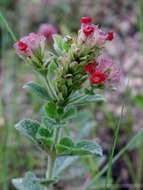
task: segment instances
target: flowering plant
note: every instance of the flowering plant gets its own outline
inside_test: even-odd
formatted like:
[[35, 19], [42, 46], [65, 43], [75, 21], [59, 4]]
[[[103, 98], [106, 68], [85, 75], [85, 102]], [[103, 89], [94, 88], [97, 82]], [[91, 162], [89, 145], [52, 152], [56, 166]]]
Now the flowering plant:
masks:
[[64, 169], [71, 164], [72, 164], [73, 160], [80, 156], [93, 155], [102, 156], [102, 147], [96, 143], [98, 142], [87, 140], [77, 140], [73, 139], [68, 135], [66, 135], [66, 129], [71, 118], [75, 117], [77, 106], [88, 104], [92, 102], [103, 101], [104, 97], [98, 93], [100, 89], [116, 87], [120, 80], [121, 73], [116, 64], [113, 63], [111, 59], [106, 57], [103, 53], [105, 43], [113, 39], [113, 32], [105, 33], [96, 25], [93, 25], [91, 17], [83, 17], [81, 20], [81, 27], [77, 37], [67, 36], [63, 37], [57, 34], [53, 35], [53, 43], [54, 51], [52, 52], [46, 48], [46, 38], [40, 33], [31, 33], [17, 41], [14, 46], [18, 54], [30, 64], [39, 75], [41, 75], [45, 83], [43, 86], [34, 82], [29, 82], [23, 86], [40, 97], [45, 101], [42, 111], [42, 116], [41, 121], [34, 121], [30, 119], [25, 119], [16, 124], [16, 129], [18, 130], [32, 141], [47, 155], [48, 161], [48, 166], [46, 172], [45, 178], [41, 179], [37, 178], [32, 172], [27, 172], [23, 178], [13, 179], [13, 183], [18, 190], [43, 190], [47, 187], [51, 188], [60, 178], [57, 166], [62, 165]]

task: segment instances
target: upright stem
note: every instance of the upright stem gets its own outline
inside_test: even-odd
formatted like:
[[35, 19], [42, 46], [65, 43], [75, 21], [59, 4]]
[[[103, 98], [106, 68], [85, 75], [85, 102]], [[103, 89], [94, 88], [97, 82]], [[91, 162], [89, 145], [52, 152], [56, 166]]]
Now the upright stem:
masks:
[[57, 101], [58, 99], [57, 94], [56, 93], [52, 86], [52, 85], [46, 75], [45, 79], [47, 84], [47, 86], [52, 97], [53, 96]]
[[[46, 173], [46, 177], [47, 179], [51, 179], [53, 175], [54, 163], [55, 165], [56, 157], [57, 157], [56, 153], [53, 151], [54, 145], [51, 151], [51, 153], [48, 157], [48, 164]], [[59, 140], [60, 132], [60, 128], [56, 128], [54, 132], [53, 138], [54, 142], [55, 145]], [[52, 190], [52, 186], [53, 187], [51, 184], [50, 189]]]
[[49, 179], [53, 178], [52, 177], [54, 165], [56, 157], [53, 155], [52, 157], [52, 155], [48, 157], [48, 166], [46, 174], [46, 178]]

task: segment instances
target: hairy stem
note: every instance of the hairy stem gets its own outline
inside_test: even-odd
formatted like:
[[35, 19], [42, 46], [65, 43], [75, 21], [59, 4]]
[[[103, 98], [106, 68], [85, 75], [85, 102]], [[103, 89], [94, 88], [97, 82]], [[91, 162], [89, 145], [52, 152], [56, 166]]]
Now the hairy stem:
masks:
[[[51, 153], [48, 157], [48, 165], [46, 173], [46, 177], [47, 179], [51, 179], [53, 176], [53, 172], [54, 166], [57, 156], [55, 152], [54, 151], [54, 146], [57, 142], [58, 144], [60, 133], [60, 128], [56, 128], [54, 132], [53, 139], [54, 139], [54, 143], [52, 148]], [[53, 185], [50, 185], [49, 189], [52, 190], [53, 189]]]
[[50, 92], [51, 96], [57, 100], [58, 100], [57, 94], [56, 93], [52, 86], [51, 82], [50, 81], [47, 77], [47, 75], [45, 78], [49, 92]]

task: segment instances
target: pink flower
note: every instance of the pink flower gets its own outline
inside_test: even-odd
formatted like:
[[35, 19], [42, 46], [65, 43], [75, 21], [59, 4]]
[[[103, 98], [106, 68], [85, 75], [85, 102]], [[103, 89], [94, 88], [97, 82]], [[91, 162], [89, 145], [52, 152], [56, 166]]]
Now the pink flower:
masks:
[[45, 36], [47, 40], [51, 40], [53, 35], [57, 33], [57, 30], [53, 25], [49, 24], [41, 24], [38, 31], [39, 33]]
[[95, 44], [98, 46], [101, 46], [105, 44], [107, 36], [101, 29], [97, 28], [94, 34], [94, 39], [93, 39]]
[[83, 27], [82, 30], [86, 37], [91, 36], [93, 34], [94, 30], [94, 26], [90, 25], [87, 25]]
[[106, 40], [111, 41], [113, 40], [114, 36], [113, 37], [113, 32], [108, 32]]
[[86, 73], [90, 73], [91, 74], [95, 72], [96, 68], [96, 62], [92, 62], [94, 63], [90, 63], [86, 65], [84, 69]]
[[94, 84], [101, 84], [105, 82], [107, 78], [107, 75], [104, 73], [99, 71], [95, 71], [95, 72], [91, 74], [90, 78], [89, 78], [91, 83]]
[[118, 66], [114, 63], [113, 62], [110, 58], [105, 57], [101, 56], [103, 57], [99, 57], [97, 61], [97, 64], [96, 71], [102, 72], [106, 74], [107, 76], [107, 83], [114, 86], [115, 85], [121, 81], [121, 75], [122, 77], [121, 71]]
[[18, 54], [23, 55], [29, 57], [31, 57], [37, 50], [42, 49], [42, 45], [43, 47], [45, 42], [45, 37], [39, 34], [33, 33], [31, 33], [27, 36], [22, 37], [19, 41], [17, 41], [14, 45], [14, 46]]

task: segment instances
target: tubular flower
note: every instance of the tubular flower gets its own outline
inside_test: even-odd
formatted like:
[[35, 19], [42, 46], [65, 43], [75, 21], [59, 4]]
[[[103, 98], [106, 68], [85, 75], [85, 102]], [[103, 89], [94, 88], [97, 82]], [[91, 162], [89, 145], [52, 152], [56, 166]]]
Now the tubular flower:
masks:
[[43, 44], [44, 46], [45, 41], [45, 37], [39, 34], [33, 33], [31, 33], [27, 36], [22, 37], [19, 41], [17, 41], [14, 45], [14, 46], [18, 54], [23, 55], [29, 57], [31, 57], [37, 50], [42, 49]]
[[96, 68], [96, 62], [92, 63], [90, 63], [86, 65], [84, 69], [86, 70], [84, 71], [91, 74], [95, 72]]
[[49, 24], [41, 24], [39, 28], [38, 33], [44, 36], [46, 36], [44, 37], [48, 40], [51, 40], [53, 35], [57, 33], [57, 30], [53, 25]]
[[83, 27], [83, 32], [87, 38], [89, 36], [92, 34], [93, 34], [94, 30], [94, 27], [91, 25], [87, 25]]
[[92, 18], [87, 16], [86, 17], [82, 17], [80, 20], [80, 23], [83, 24], [90, 24], [92, 22]]
[[104, 73], [99, 71], [95, 71], [92, 75], [91, 73], [90, 79], [89, 77], [91, 83], [94, 84], [101, 84], [105, 82], [107, 78], [107, 75]]
[[111, 41], [113, 40], [114, 36], [113, 37], [113, 32], [108, 32], [106, 40]]
[[122, 77], [121, 71], [118, 66], [114, 63], [113, 62], [110, 58], [104, 57], [99, 57], [97, 61], [98, 62], [97, 65], [96, 70], [104, 73], [107, 75], [107, 80], [105, 81], [109, 84], [110, 83], [112, 85], [114, 85], [120, 82], [121, 80], [121, 75]]

